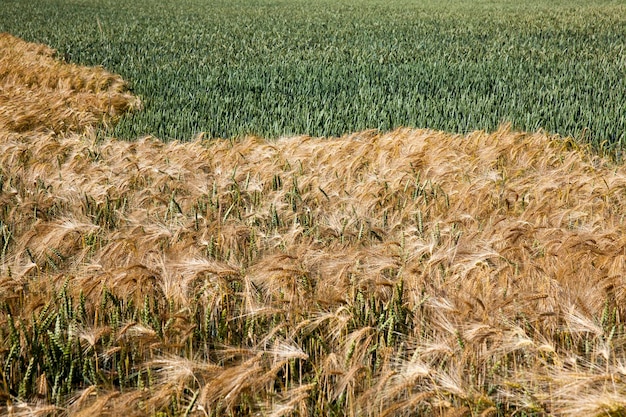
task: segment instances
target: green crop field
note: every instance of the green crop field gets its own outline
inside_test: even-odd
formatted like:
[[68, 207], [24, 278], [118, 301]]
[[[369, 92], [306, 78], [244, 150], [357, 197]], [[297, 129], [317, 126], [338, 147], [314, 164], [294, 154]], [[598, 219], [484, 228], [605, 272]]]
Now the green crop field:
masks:
[[201, 132], [210, 137], [231, 137], [249, 133], [270, 137], [298, 134], [328, 136], [372, 128], [387, 130], [400, 126], [425, 127], [457, 132], [496, 128], [503, 123], [511, 123], [514, 128], [531, 131], [542, 128], [549, 132], [581, 138], [606, 147], [621, 146], [626, 138], [626, 7], [625, 1], [455, 1], [361, 0], [326, 1], [292, 0], [273, 1], [177, 0], [0, 0], [0, 30], [56, 48], [62, 57], [84, 65], [100, 65], [124, 77], [144, 102], [144, 110], [124, 118], [110, 133], [123, 139], [152, 134], [164, 139], [188, 139]]

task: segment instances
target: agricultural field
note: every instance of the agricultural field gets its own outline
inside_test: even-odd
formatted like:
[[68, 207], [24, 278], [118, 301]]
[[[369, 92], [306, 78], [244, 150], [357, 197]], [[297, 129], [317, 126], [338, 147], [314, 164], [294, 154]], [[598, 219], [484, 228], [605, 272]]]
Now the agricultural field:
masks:
[[464, 135], [404, 128], [385, 133], [369, 130], [337, 138], [287, 137], [272, 141], [251, 136], [237, 139], [164, 142], [149, 136], [131, 142], [102, 137], [99, 127], [112, 125], [125, 111], [141, 112], [141, 101], [127, 91], [123, 79], [104, 70], [59, 62], [50, 48], [3, 34], [0, 38], [0, 407], [1, 415], [158, 416], [390, 416], [623, 415], [626, 411], [626, 281], [626, 168], [578, 143], [542, 133], [517, 133], [505, 127], [491, 133], [479, 131]]
[[471, 0], [315, 0], [1, 0], [0, 30], [56, 48], [62, 58], [84, 65], [101, 65], [129, 81], [133, 92], [143, 100], [144, 110], [123, 118], [108, 134], [130, 140], [150, 133], [162, 139], [189, 140], [202, 131], [206, 137], [226, 138], [250, 134], [271, 138], [301, 134], [316, 136], [336, 136], [371, 128], [387, 131], [399, 127], [431, 128], [464, 134], [480, 128], [492, 131], [509, 122], [515, 130], [534, 131], [538, 129], [582, 139], [606, 149], [621, 149], [626, 133], [626, 5], [625, 1]]
[[620, 152], [624, 136], [626, 5], [619, 2], [410, 2], [200, 1], [124, 2], [99, 0], [31, 1], [0, 0], [0, 37], [0, 415], [19, 416], [441, 416], [626, 416], [626, 170]]

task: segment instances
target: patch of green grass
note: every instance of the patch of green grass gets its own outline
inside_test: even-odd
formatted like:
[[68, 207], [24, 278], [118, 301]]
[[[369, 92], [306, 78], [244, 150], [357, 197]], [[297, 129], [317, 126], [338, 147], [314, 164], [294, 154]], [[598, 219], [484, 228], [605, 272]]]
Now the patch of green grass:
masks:
[[493, 129], [503, 122], [511, 122], [514, 128], [530, 130], [542, 129], [591, 141], [596, 147], [620, 147], [626, 136], [626, 4], [622, 1], [573, 2], [538, 0], [527, 2], [470, 0], [413, 2], [402, 0], [284, 1], [116, 0], [3, 0], [0, 28], [31, 41], [44, 42], [58, 49], [60, 56], [85, 65], [101, 65], [130, 81], [133, 91], [144, 100], [145, 109], [124, 118], [110, 133], [126, 139], [150, 133], [165, 139], [187, 139], [202, 131], [212, 137], [229, 137], [250, 133], [271, 137], [296, 134], [333, 135], [370, 128], [386, 130], [402, 125], [464, 132], [479, 129]]

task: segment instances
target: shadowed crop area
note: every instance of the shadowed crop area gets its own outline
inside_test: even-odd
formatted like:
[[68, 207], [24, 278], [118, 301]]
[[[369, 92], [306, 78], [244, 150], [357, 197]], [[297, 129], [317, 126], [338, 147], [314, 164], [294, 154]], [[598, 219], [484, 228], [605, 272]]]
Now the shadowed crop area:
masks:
[[473, 0], [331, 0], [18, 0], [1, 0], [0, 30], [55, 47], [66, 60], [86, 65], [101, 65], [130, 81], [133, 92], [141, 98], [146, 110], [124, 117], [109, 134], [130, 140], [150, 133], [162, 139], [188, 140], [202, 131], [209, 137], [228, 138], [250, 134], [271, 138], [297, 135], [336, 136], [372, 128], [387, 131], [400, 127], [429, 128], [464, 134], [476, 130], [492, 131], [509, 122], [515, 130], [534, 131], [540, 129], [587, 141], [598, 148], [620, 149], [626, 137], [626, 6], [623, 1]]
[[[504, 127], [492, 133], [478, 131], [463, 136], [428, 130], [365, 131], [330, 140], [301, 136], [270, 141], [254, 137], [220, 141], [164, 142], [149, 136], [132, 142], [98, 138], [93, 126], [109, 122], [123, 109], [138, 107], [120, 78], [104, 71], [55, 62], [49, 49], [0, 35], [0, 91], [30, 91], [0, 102], [0, 412], [5, 415], [386, 416], [623, 415], [626, 409], [625, 292], [626, 260], [626, 169], [568, 140], [541, 133], [517, 133]], [[46, 114], [39, 111], [40, 102], [27, 97], [47, 97]]]

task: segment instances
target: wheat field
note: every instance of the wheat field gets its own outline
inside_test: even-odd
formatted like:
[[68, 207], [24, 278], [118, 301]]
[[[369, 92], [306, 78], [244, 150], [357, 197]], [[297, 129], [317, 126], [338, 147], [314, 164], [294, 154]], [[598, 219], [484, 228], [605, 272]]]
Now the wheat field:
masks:
[[626, 414], [625, 249], [626, 169], [567, 138], [502, 129], [460, 136], [432, 130], [363, 131], [338, 138], [287, 137], [270, 141], [257, 137], [165, 143], [150, 136], [130, 142], [101, 137], [97, 131], [126, 111], [140, 111], [140, 101], [128, 92], [122, 79], [99, 68], [81, 67], [58, 60], [51, 49], [2, 34], [0, 40], [0, 413], [7, 415], [379, 416], [618, 415]]

